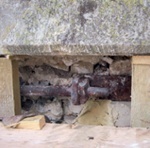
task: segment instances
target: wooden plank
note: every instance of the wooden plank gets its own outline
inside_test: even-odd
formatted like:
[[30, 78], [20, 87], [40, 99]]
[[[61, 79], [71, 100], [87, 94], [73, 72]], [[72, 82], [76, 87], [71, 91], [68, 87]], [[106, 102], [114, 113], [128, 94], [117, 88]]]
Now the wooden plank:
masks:
[[39, 116], [30, 117], [26, 118], [19, 122], [19, 125], [18, 123], [17, 128], [24, 129], [42, 129], [45, 124], [46, 124], [45, 119], [46, 118], [42, 115], [37, 115]]
[[4, 117], [16, 115], [21, 113], [20, 96], [19, 79], [18, 69], [18, 65], [16, 61], [12, 61], [9, 59], [4, 58], [0, 58], [0, 117]]
[[150, 56], [134, 56], [132, 59], [132, 64], [145, 65], [150, 65], [150, 57], [149, 59]]
[[133, 57], [133, 61], [138, 60], [136, 59], [141, 59], [142, 62], [141, 63], [148, 61], [148, 64], [142, 65], [141, 65], [139, 60], [138, 64], [133, 63], [132, 68], [132, 93], [131, 110], [131, 125], [134, 127], [150, 127], [150, 65], [149, 60], [150, 62], [150, 56], [146, 56], [148, 57], [143, 57], [145, 59], [142, 59], [142, 57], [137, 57]]

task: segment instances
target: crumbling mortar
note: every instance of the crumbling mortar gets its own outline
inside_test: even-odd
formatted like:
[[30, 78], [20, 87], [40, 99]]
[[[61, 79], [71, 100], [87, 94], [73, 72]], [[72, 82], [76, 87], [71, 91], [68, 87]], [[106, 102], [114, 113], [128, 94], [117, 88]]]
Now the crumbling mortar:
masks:
[[[113, 57], [109, 56], [101, 57], [96, 56], [94, 57], [88, 57], [87, 59], [79, 56], [80, 57], [70, 57], [72, 58], [66, 57], [61, 57], [55, 58], [51, 57], [46, 57], [46, 64], [44, 57], [42, 58], [38, 61], [38, 58], [33, 57], [27, 57], [23, 59], [19, 59], [20, 63], [20, 71], [21, 85], [27, 84], [42, 85], [49, 85], [66, 84], [70, 85], [72, 81], [68, 81], [77, 73], [72, 73], [71, 69], [74, 64], [79, 62], [80, 61], [85, 61], [90, 63], [91, 62], [93, 66], [93, 67], [94, 74], [107, 75], [111, 75], [110, 71], [110, 67], [116, 63], [117, 61], [119, 65], [119, 61], [123, 63], [125, 62], [123, 61], [128, 61], [129, 64], [131, 62], [129, 57]], [[63, 112], [61, 118], [60, 116], [59, 120], [55, 120], [55, 121], [50, 118], [47, 117], [48, 122], [64, 122], [65, 112], [65, 105], [63, 101], [58, 98], [56, 98], [60, 103], [61, 104], [62, 112]], [[70, 65], [66, 65], [68, 68], [68, 70], [67, 71], [61, 70], [61, 68], [59, 65], [60, 62], [61, 64], [61, 60], [64, 64], [67, 63], [71, 61]], [[51, 58], [56, 62], [60, 69], [54, 68], [51, 65]], [[27, 99], [29, 99], [33, 100], [34, 104], [33, 106], [35, 106], [39, 98], [32, 99], [34, 98], [31, 97]], [[70, 111], [72, 117], [73, 114], [75, 120], [77, 113], [71, 112]], [[119, 70], [122, 71], [121, 67], [120, 67], [116, 69], [118, 72], [117, 74], [119, 74]], [[43, 67], [44, 68], [39, 74], [38, 68], [42, 68]], [[127, 72], [128, 74], [129, 76], [130, 74], [130, 69], [131, 71], [130, 67]], [[58, 80], [58, 84], [56, 80], [55, 82], [54, 79]], [[94, 59], [98, 59], [97, 60], [96, 64], [95, 62], [96, 60]], [[46, 66], [45, 69], [43, 66], [45, 65]], [[32, 58], [36, 59], [34, 60], [32, 60]], [[65, 63], [63, 62], [65, 58]], [[41, 79], [44, 78], [44, 81]], [[41, 77], [39, 80], [39, 76]], [[58, 59], [59, 62], [57, 62]], [[126, 67], [127, 66], [123, 67], [126, 68]], [[59, 81], [60, 79], [61, 81], [61, 82]], [[129, 66], [131, 65], [126, 65]], [[114, 73], [115, 75], [115, 70]]]

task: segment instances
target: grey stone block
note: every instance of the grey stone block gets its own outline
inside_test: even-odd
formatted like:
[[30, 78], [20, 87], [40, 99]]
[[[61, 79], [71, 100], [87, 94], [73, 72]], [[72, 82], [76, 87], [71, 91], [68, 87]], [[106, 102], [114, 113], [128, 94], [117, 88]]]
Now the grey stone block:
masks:
[[150, 0], [136, 0], [132, 1], [122, 0], [89, 0], [85, 1], [81, 0], [41, 0], [30, 0], [23, 1], [13, 0], [0, 0], [0, 7], [0, 54], [17, 55], [90, 55], [88, 54], [97, 55], [123, 55], [150, 54], [150, 43], [149, 45], [150, 37]]

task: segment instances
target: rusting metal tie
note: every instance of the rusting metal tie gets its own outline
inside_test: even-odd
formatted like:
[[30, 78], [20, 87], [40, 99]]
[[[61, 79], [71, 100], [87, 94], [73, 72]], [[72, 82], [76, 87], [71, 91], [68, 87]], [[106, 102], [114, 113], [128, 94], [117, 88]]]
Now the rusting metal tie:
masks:
[[24, 96], [49, 96], [58, 97], [56, 96], [65, 97], [69, 97], [71, 96], [72, 101], [74, 105], [77, 105], [85, 103], [88, 99], [88, 98], [93, 97], [107, 98], [113, 100], [119, 100], [119, 99], [124, 101], [127, 100], [129, 101], [130, 99], [131, 79], [129, 76], [83, 76], [79, 77], [80, 76], [73, 78], [71, 87], [67, 86], [35, 86], [27, 85], [21, 86], [21, 95]]

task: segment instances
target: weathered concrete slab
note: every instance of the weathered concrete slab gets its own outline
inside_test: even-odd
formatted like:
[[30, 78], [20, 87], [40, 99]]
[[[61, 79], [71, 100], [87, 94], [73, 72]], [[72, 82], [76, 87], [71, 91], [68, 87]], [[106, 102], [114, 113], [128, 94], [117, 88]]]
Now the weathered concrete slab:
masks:
[[46, 54], [55, 55], [61, 55], [65, 54], [70, 55], [88, 54], [111, 55], [125, 55], [146, 54], [150, 54], [150, 0], [89, 0], [85, 1], [81, 0], [36, 0], [0, 0], [0, 54], [19, 55], [48, 55]]
[[12, 116], [16, 114], [20, 114], [21, 112], [20, 98], [19, 81], [18, 70], [17, 63], [14, 61], [9, 60], [4, 58], [0, 58], [0, 117], [3, 117]]

